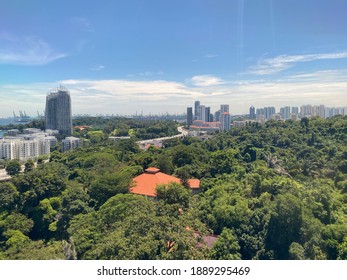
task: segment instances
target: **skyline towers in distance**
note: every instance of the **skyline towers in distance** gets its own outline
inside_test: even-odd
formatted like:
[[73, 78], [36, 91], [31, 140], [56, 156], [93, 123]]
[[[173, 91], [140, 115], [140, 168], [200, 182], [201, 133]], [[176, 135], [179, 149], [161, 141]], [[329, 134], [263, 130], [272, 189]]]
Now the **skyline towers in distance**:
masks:
[[61, 87], [51, 90], [46, 97], [45, 120], [45, 128], [48, 129], [58, 130], [60, 134], [67, 135], [72, 135], [72, 122], [71, 103], [71, 99], [69, 90], [67, 88], [60, 86]]

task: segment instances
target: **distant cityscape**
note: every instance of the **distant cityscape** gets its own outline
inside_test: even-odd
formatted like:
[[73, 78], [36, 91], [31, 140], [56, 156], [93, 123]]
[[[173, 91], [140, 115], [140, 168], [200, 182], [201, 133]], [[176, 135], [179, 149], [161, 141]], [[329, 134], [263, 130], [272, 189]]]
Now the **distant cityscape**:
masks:
[[[35, 128], [30, 128], [24, 129], [22, 133], [17, 129], [6, 130], [5, 138], [2, 131], [0, 135], [0, 159], [16, 159], [23, 161], [50, 154], [51, 148], [57, 146], [58, 142], [61, 138], [61, 150], [64, 152], [75, 148], [81, 146], [81, 139], [71, 136], [73, 132], [72, 120], [71, 99], [69, 90], [61, 86], [50, 91], [46, 97], [46, 103], [44, 115], [45, 123], [45, 131]], [[243, 127], [252, 122], [264, 123], [270, 120], [291, 120], [295, 121], [305, 117], [315, 117], [328, 118], [338, 115], [347, 115], [347, 107], [328, 107], [324, 105], [317, 105], [287, 106], [281, 107], [278, 112], [274, 106], [259, 108], [251, 106], [248, 114], [235, 116], [232, 117], [229, 104], [221, 104], [220, 109], [213, 113], [211, 111], [211, 107], [203, 104], [198, 99], [193, 106], [187, 108], [186, 114], [178, 115], [147, 115], [137, 114], [130, 117], [145, 119], [170, 119], [186, 123], [189, 130], [189, 135], [202, 132], [226, 131], [233, 127]], [[27, 122], [32, 119], [23, 111], [20, 110], [19, 119], [14, 112], [14, 122]], [[43, 118], [40, 114], [38, 112], [38, 117]], [[106, 115], [105, 117], [114, 117]]]
[[231, 121], [231, 116], [228, 104], [221, 104], [219, 109], [213, 115], [209, 106], [204, 105], [199, 101], [195, 101], [194, 106], [194, 113], [193, 111], [193, 107], [187, 107], [186, 119], [187, 125], [190, 130], [219, 131], [229, 130], [231, 126], [238, 127], [244, 127], [250, 122], [255, 122], [264, 123], [269, 120], [291, 120], [295, 121], [305, 117], [309, 118], [314, 117], [329, 118], [338, 115], [347, 115], [347, 107], [328, 107], [324, 105], [303, 105], [299, 107], [295, 106], [286, 106], [280, 108], [279, 112], [276, 112], [276, 108], [272, 106], [260, 108], [256, 108], [252, 105], [249, 109], [249, 114], [238, 116], [243, 120], [235, 120]]
[[[78, 138], [71, 136], [73, 130], [72, 126], [71, 103], [70, 93], [65, 87], [60, 87], [50, 91], [46, 98], [45, 121], [45, 131], [35, 128], [30, 128], [24, 129], [22, 133], [17, 129], [8, 130], [5, 137], [0, 140], [0, 159], [6, 159], [10, 160], [17, 159], [21, 161], [25, 161], [29, 159], [33, 159], [50, 154], [51, 147], [56, 147], [58, 143], [57, 135], [60, 138], [65, 137], [61, 142], [61, 148], [62, 152], [70, 150], [80, 146], [82, 141]], [[27, 117], [25, 113], [25, 116], [21, 111], [19, 115]]]

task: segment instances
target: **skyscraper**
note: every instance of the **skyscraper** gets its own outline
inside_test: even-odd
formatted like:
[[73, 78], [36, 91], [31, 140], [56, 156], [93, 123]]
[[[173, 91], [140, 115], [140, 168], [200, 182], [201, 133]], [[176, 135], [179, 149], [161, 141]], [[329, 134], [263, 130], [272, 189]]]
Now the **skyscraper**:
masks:
[[200, 118], [200, 113], [199, 109], [200, 105], [200, 101], [195, 101], [194, 106], [194, 118], [195, 120], [199, 120]]
[[210, 107], [205, 107], [205, 120], [206, 122], [210, 122], [211, 121], [210, 118], [210, 110], [211, 112]]
[[221, 114], [226, 113], [224, 112], [230, 113], [229, 110], [229, 105], [227, 104], [221, 104], [220, 109]]
[[67, 135], [72, 135], [72, 125], [71, 104], [71, 100], [69, 91], [65, 88], [61, 86], [58, 88], [50, 91], [46, 98], [45, 121], [45, 125], [46, 129], [58, 130], [60, 134]]
[[252, 105], [249, 110], [250, 112], [250, 117], [251, 119], [255, 119], [256, 117], [255, 111], [255, 107]]
[[220, 127], [222, 131], [229, 130], [230, 128], [230, 124], [231, 120], [230, 115], [228, 112], [223, 112], [225, 113], [221, 114], [221, 127]]
[[214, 121], [219, 122], [220, 120], [221, 111], [219, 109], [217, 112], [216, 110], [214, 117]]
[[199, 108], [199, 118], [197, 119], [204, 121], [202, 122], [207, 122], [206, 117], [206, 112], [205, 114], [206, 109], [205, 105], [200, 105]]
[[192, 107], [187, 107], [187, 122], [188, 128], [191, 124], [192, 126], [193, 120], [193, 114]]

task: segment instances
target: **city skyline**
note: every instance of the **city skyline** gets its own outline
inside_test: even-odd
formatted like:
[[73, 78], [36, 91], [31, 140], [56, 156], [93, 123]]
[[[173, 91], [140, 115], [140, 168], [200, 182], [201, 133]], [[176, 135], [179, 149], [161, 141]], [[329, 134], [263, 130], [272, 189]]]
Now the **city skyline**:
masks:
[[46, 94], [51, 89], [60, 84], [69, 88], [74, 106], [72, 114], [110, 114], [128, 115], [143, 112], [143, 114], [184, 113], [187, 105], [199, 99], [214, 111], [222, 104], [230, 104], [231, 115], [247, 114], [251, 105], [257, 107], [276, 106], [300, 106], [304, 104], [323, 104], [329, 107], [346, 106], [347, 88], [347, 40], [344, 28], [347, 22], [343, 12], [347, 7], [347, 3], [337, 0], [279, 1], [267, 0], [260, 3], [255, 1], [196, 0], [167, 2], [154, 0], [142, 1], [100, 1], [96, 3], [81, 1], [33, 1], [27, 2], [7, 0], [1, 2], [3, 14], [0, 18], [0, 117], [10, 117], [13, 111], [23, 110], [32, 116], [44, 111]]

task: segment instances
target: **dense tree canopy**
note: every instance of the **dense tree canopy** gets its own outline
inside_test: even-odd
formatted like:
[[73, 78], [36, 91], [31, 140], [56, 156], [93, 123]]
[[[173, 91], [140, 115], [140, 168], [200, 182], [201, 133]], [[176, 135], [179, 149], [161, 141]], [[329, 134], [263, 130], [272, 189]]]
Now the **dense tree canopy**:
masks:
[[[121, 120], [116, 118], [83, 118], [75, 120], [75, 124], [91, 126], [84, 131], [75, 130], [75, 135], [87, 139], [85, 147], [63, 154], [58, 150], [51, 153], [49, 162], [35, 166], [28, 160], [24, 172], [19, 172], [17, 162], [8, 162], [7, 166], [15, 175], [10, 182], [0, 182], [0, 258], [5, 259], [296, 259], [347, 259], [347, 117], [338, 116], [330, 119], [304, 118], [300, 121], [270, 121], [262, 125], [252, 123], [243, 128], [234, 128], [228, 131], [217, 133], [205, 140], [195, 137], [166, 140], [162, 149], [152, 148], [144, 152], [137, 145], [135, 140], [176, 134], [177, 123], [166, 121]], [[181, 184], [158, 185], [156, 199], [130, 194], [131, 178], [141, 174], [143, 170], [154, 165], [165, 172], [181, 179]], [[193, 195], [187, 187], [189, 178], [201, 179], [201, 193]], [[120, 136], [130, 136], [130, 139], [107, 141], [109, 135]], [[214, 245], [207, 244], [205, 237], [218, 237]]]

